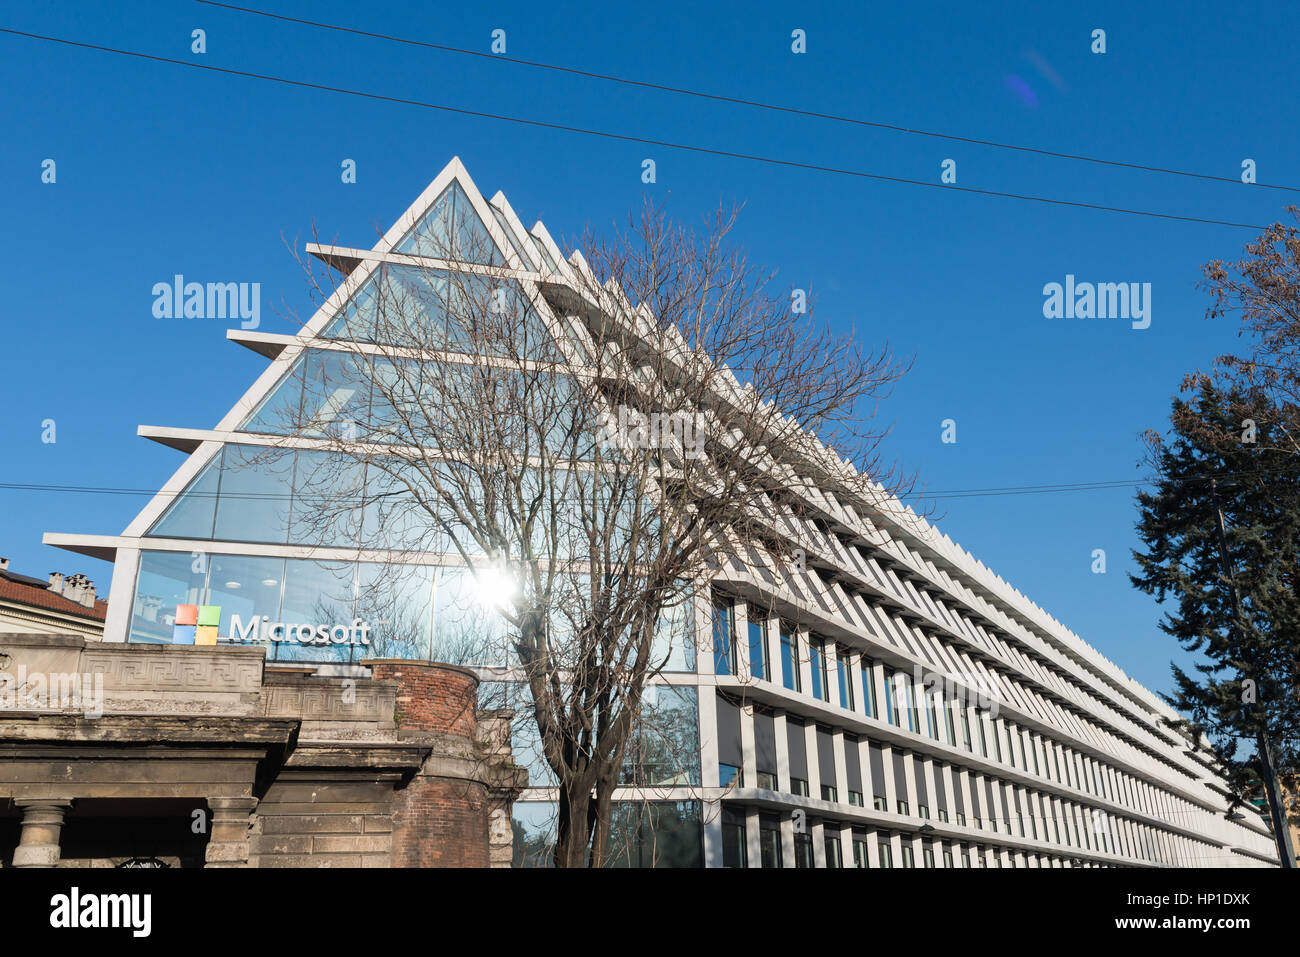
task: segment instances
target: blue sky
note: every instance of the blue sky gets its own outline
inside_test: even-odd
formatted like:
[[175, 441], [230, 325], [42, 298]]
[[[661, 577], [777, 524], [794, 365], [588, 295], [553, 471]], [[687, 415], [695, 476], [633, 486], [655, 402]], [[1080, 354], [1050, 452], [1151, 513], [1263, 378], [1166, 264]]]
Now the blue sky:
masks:
[[[228, 321], [155, 319], [151, 286], [180, 273], [193, 280], [260, 282], [264, 331], [289, 331], [275, 309], [310, 314], [306, 283], [285, 242], [301, 248], [315, 223], [323, 236], [368, 247], [454, 154], [460, 156], [486, 196], [502, 188], [527, 224], [541, 218], [558, 239], [623, 221], [647, 188], [680, 218], [697, 220], [720, 200], [746, 203], [737, 238], [784, 283], [812, 289], [820, 316], [874, 347], [885, 341], [916, 364], [882, 412], [895, 427], [886, 449], [937, 491], [1137, 478], [1141, 430], [1163, 426], [1179, 378], [1235, 344], [1233, 325], [1206, 321], [1198, 267], [1212, 258], [1236, 258], [1255, 231], [1057, 207], [759, 164], [312, 91], [0, 35], [0, 81], [4, 82], [0, 257], [6, 271], [0, 482], [156, 489], [181, 462], [181, 454], [135, 436], [136, 425], [213, 426], [266, 363], [223, 338]], [[512, 56], [923, 129], [1233, 177], [1251, 157], [1262, 183], [1300, 184], [1293, 38], [1300, 32], [1300, 8], [1281, 3], [1239, 8], [1207, 3], [1091, 5], [1087, 13], [1008, 3], [996, 11], [938, 3], [831, 11], [794, 4], [572, 6], [506, 3], [449, 17], [438, 7], [265, 0], [267, 10], [486, 51], [498, 27]], [[184, 2], [165, 4], [35, 3], [5, 10], [0, 26], [219, 66], [589, 128], [934, 182], [944, 159], [956, 159], [959, 185], [1256, 224], [1278, 220], [1295, 194], [1075, 162], [712, 103], [483, 59], [409, 48]], [[1157, 629], [1160, 608], [1128, 585], [1135, 513], [1131, 488], [944, 499], [937, 504], [939, 527], [1142, 682], [1165, 689], [1176, 646]], [[146, 501], [140, 495], [0, 490], [0, 552], [24, 573], [86, 571], [107, 591], [109, 566], [40, 545], [44, 531], [118, 534]], [[1134, 331], [1124, 320], [1044, 319], [1042, 286], [1070, 274], [1082, 281], [1152, 283], [1152, 326]], [[207, 54], [190, 53], [192, 29], [207, 30]], [[658, 183], [641, 183], [642, 159], [656, 159]], [[1093, 29], [1106, 29], [1107, 53], [1090, 53]], [[340, 182], [340, 163], [356, 160], [358, 183]], [[57, 161], [57, 183], [41, 184], [43, 159]], [[794, 28], [806, 30], [807, 54], [790, 52]], [[939, 441], [945, 418], [957, 420], [957, 443]], [[1090, 572], [1095, 548], [1106, 550], [1107, 574]], [[57, 422], [57, 442], [41, 443], [44, 419]]]

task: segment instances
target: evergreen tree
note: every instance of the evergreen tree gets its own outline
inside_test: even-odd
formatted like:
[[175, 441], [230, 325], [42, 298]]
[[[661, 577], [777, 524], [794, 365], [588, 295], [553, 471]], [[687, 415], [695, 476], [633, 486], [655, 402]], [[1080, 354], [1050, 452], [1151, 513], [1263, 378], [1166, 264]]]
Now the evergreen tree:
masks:
[[[1204, 735], [1234, 792], [1227, 812], [1232, 813], [1264, 782], [1280, 850], [1289, 839], [1281, 797], [1265, 775], [1260, 750], [1267, 746], [1275, 775], [1294, 793], [1300, 762], [1300, 588], [1300, 459], [1272, 434], [1286, 418], [1261, 392], [1220, 391], [1206, 378], [1195, 384], [1189, 398], [1175, 398], [1168, 439], [1148, 434], [1151, 461], [1158, 473], [1155, 491], [1138, 493], [1140, 515], [1137, 530], [1147, 550], [1133, 552], [1141, 573], [1130, 577], [1136, 587], [1174, 605], [1161, 622], [1161, 628], [1202, 659], [1191, 673], [1173, 665], [1174, 693], [1163, 697], [1187, 718], [1172, 723], [1199, 741]], [[1228, 562], [1225, 570], [1218, 513], [1221, 507]]]

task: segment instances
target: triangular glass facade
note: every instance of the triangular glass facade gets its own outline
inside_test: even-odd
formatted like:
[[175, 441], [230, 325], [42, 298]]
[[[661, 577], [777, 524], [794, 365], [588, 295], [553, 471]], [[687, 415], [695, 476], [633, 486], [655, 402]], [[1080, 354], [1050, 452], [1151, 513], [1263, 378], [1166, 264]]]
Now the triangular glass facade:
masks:
[[394, 248], [394, 252], [415, 256], [461, 262], [500, 266], [505, 264], [505, 260], [458, 182], [453, 181], [433, 204], [425, 215]]
[[[477, 420], [453, 417], [446, 396], [473, 384], [510, 416], [527, 394], [517, 360], [563, 362], [532, 287], [521, 281], [456, 266], [505, 267], [508, 260], [527, 271], [556, 269], [546, 253], [498, 206], [486, 204], [455, 175], [391, 251], [446, 262], [441, 269], [379, 259], [333, 315], [308, 328], [316, 332], [286, 345], [281, 372], [232, 428], [241, 438], [199, 448], [206, 461], [140, 534], [140, 562], [129, 637], [139, 641], [178, 641], [173, 630], [195, 605], [221, 641], [261, 641], [272, 659], [343, 662], [384, 654], [495, 666], [512, 664], [514, 655], [491, 583], [479, 580], [429, 511], [430, 479], [401, 452], [358, 458], [335, 450], [339, 442], [421, 449], [443, 483], [456, 471], [455, 454], [478, 436]], [[576, 378], [558, 369], [553, 374], [565, 380], [552, 419], [531, 441], [557, 449], [566, 436], [581, 434], [588, 456], [598, 430]], [[453, 515], [444, 519], [472, 561], [488, 552]], [[329, 625], [334, 637], [327, 643], [284, 636], [306, 625]], [[475, 208], [486, 209], [510, 247], [497, 246]], [[336, 640], [364, 622], [370, 643]], [[491, 492], [469, 483], [467, 494], [480, 505]], [[525, 432], [522, 413], [518, 430], [507, 424], [493, 441]], [[507, 360], [496, 374], [480, 357]], [[524, 469], [529, 489], [539, 480]]]

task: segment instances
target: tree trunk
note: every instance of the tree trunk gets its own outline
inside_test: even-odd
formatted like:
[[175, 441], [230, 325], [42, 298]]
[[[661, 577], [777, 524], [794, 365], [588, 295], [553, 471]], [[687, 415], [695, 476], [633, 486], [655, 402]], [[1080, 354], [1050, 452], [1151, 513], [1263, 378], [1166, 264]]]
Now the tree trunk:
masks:
[[592, 845], [592, 868], [607, 867], [609, 860], [609, 841], [611, 825], [612, 787], [601, 782], [597, 787], [594, 815], [594, 837]]
[[560, 788], [557, 828], [557, 838], [553, 854], [554, 865], [558, 868], [582, 868], [586, 866], [590, 841], [591, 798], [589, 786], [580, 788]]
[[1257, 749], [1260, 760], [1260, 774], [1271, 816], [1281, 867], [1285, 869], [1295, 869], [1296, 863], [1287, 818], [1286, 810], [1273, 766], [1272, 749], [1266, 727], [1261, 725], [1257, 737]]

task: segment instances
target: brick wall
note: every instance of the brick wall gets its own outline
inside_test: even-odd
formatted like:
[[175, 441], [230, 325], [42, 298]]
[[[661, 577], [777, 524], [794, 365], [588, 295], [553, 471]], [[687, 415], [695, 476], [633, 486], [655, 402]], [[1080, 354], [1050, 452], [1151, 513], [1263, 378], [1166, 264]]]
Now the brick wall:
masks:
[[405, 788], [394, 794], [393, 813], [393, 867], [488, 867], [489, 862], [488, 808], [486, 787], [480, 783], [427, 775], [422, 772]]
[[471, 672], [454, 666], [407, 661], [379, 660], [371, 663], [373, 678], [397, 682], [396, 721], [399, 731], [425, 732], [448, 736], [446, 742], [405, 787], [393, 793], [392, 865], [396, 867], [489, 867], [489, 797], [486, 785], [468, 778], [462, 768], [470, 767], [479, 755], [476, 747], [478, 678]]
[[478, 679], [472, 672], [455, 666], [404, 660], [383, 659], [370, 662], [374, 679], [396, 681], [398, 685], [396, 704], [396, 721], [399, 729], [461, 735], [471, 738], [475, 735]]

